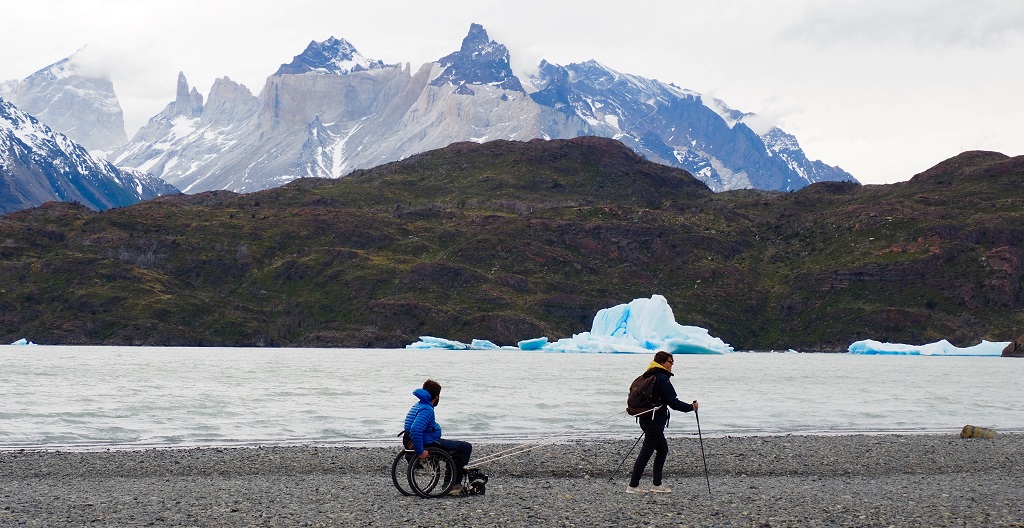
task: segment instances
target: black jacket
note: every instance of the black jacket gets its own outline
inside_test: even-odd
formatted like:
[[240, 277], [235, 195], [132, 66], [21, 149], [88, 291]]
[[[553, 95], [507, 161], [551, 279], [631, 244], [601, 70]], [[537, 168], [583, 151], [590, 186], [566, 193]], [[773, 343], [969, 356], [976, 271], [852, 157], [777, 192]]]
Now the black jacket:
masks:
[[674, 374], [662, 368], [654, 367], [644, 373], [644, 376], [656, 376], [653, 392], [663, 406], [653, 413], [653, 418], [668, 418], [670, 408], [683, 412], [689, 412], [693, 411], [693, 406], [689, 403], [679, 400], [675, 390], [671, 383], [670, 378]]

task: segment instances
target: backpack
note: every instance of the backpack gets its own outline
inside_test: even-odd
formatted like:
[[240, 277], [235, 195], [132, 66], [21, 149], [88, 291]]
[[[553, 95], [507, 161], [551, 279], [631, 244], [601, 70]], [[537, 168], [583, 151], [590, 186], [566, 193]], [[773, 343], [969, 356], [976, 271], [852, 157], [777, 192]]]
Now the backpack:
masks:
[[654, 395], [654, 389], [657, 375], [649, 375], [651, 376], [640, 375], [632, 382], [627, 399], [627, 406], [626, 410], [632, 417], [661, 406], [660, 399]]

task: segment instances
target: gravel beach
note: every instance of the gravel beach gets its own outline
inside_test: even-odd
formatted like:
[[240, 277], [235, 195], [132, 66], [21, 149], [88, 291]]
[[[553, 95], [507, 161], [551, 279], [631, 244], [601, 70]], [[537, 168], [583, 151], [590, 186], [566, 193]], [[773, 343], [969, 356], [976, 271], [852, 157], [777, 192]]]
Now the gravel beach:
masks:
[[[993, 439], [961, 439], [955, 431], [945, 435], [780, 436], [704, 438], [704, 445], [710, 477], [710, 496], [697, 437], [671, 438], [665, 481], [675, 493], [630, 495], [623, 493], [635, 450], [616, 474], [615, 470], [634, 441], [600, 440], [554, 444], [482, 466], [490, 478], [485, 495], [425, 499], [401, 496], [390, 482], [390, 465], [398, 448], [315, 446], [238, 448], [161, 449], [98, 452], [0, 451], [0, 526], [454, 526], [532, 527], [537, 526], [870, 527], [1024, 527], [1024, 434], [1002, 434]], [[474, 456], [485, 456], [508, 446], [477, 443]], [[650, 486], [649, 468], [642, 485]]]

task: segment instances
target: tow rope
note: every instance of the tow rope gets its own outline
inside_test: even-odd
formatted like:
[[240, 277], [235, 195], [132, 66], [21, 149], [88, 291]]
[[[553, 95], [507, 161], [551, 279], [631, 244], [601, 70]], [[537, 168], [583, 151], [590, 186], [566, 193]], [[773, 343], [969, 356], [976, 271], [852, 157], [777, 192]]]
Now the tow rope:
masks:
[[[593, 429], [595, 425], [603, 424], [619, 417], [623, 414], [633, 417], [637, 417], [661, 408], [657, 407], [634, 415], [621, 411], [597, 420], [579, 425], [545, 436], [526, 444], [516, 446], [481, 457], [473, 461], [472, 465], [466, 466], [466, 469], [476, 469], [483, 465], [502, 459], [514, 456], [556, 443], [560, 440], [571, 439], [573, 435]], [[579, 428], [586, 427], [586, 429]]]

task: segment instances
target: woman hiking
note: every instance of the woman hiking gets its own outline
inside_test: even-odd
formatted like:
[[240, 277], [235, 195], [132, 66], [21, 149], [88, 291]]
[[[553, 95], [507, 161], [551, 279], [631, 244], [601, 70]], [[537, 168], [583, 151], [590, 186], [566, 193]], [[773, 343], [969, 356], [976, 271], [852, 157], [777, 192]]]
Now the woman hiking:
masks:
[[638, 421], [645, 437], [632, 471], [626, 493], [635, 494], [648, 492], [640, 486], [640, 480], [652, 454], [655, 454], [653, 466], [653, 479], [650, 491], [654, 493], [671, 493], [671, 489], [662, 483], [663, 469], [668, 453], [668, 444], [663, 432], [669, 421], [669, 408], [684, 412], [697, 411], [699, 402], [695, 401], [690, 404], [679, 400], [670, 380], [674, 360], [672, 354], [664, 351], [658, 351], [643, 377], [655, 376], [653, 391], [654, 400], [662, 406], [651, 412], [644, 413], [638, 416]]

